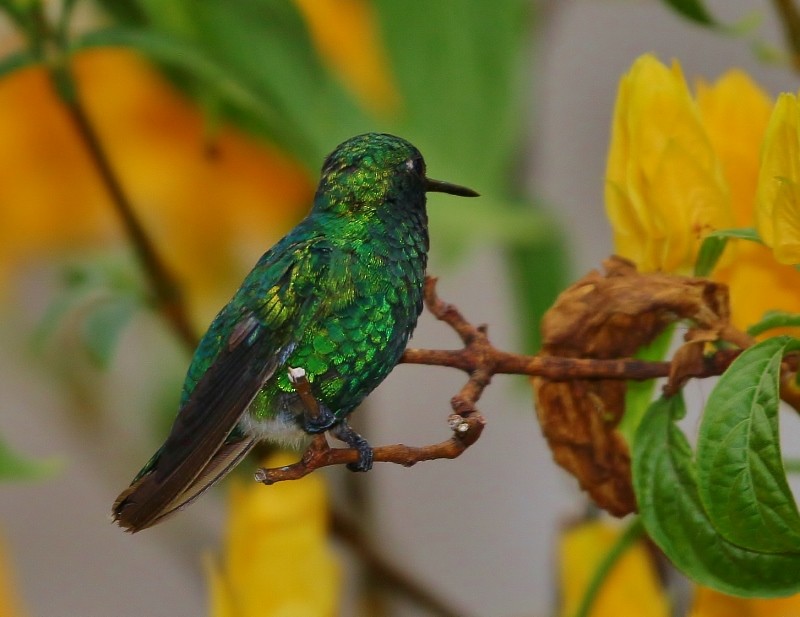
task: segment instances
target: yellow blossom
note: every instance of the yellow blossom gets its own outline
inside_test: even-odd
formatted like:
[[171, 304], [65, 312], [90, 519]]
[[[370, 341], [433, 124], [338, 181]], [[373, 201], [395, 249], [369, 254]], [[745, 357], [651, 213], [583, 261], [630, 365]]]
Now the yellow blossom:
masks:
[[[308, 209], [314, 189], [306, 172], [281, 152], [226, 126], [215, 135], [214, 151], [208, 150], [202, 112], [176, 91], [156, 70], [135, 54], [127, 51], [104, 49], [77, 54], [73, 65], [83, 100], [113, 166], [143, 223], [185, 290], [199, 324], [207, 322], [214, 310], [227, 299], [233, 286], [260, 251], [276, 240]], [[104, 245], [122, 240], [121, 226], [98, 175], [42, 68], [30, 68], [0, 79], [0, 224], [0, 284], [7, 280], [12, 266], [71, 248]]]
[[677, 61], [669, 69], [650, 54], [638, 59], [621, 81], [614, 113], [606, 176], [605, 200], [607, 212], [613, 228], [617, 253], [634, 260], [642, 271], [685, 271], [691, 268], [703, 237], [712, 230], [731, 227], [733, 222], [729, 192], [720, 163]]
[[26, 614], [23, 610], [15, 588], [16, 587], [10, 566], [6, 558], [5, 544], [0, 537], [0, 616], [5, 617], [22, 617]]
[[[764, 169], [760, 170], [762, 143], [773, 113], [773, 100], [742, 71], [730, 70], [712, 84], [698, 83], [697, 99], [703, 120], [715, 149], [722, 163], [726, 179], [730, 187], [735, 227], [751, 227], [755, 225], [756, 188]], [[759, 244], [746, 241], [731, 241], [727, 250], [729, 258], [714, 271], [713, 278], [728, 285], [733, 309], [733, 323], [743, 329], [756, 322], [769, 310], [800, 311], [800, 298], [797, 293], [800, 283], [800, 274], [793, 268], [777, 262], [771, 250]], [[757, 289], [763, 293], [753, 293]]]
[[695, 592], [693, 604], [687, 617], [800, 617], [800, 595], [791, 596], [786, 598], [768, 599], [738, 598], [727, 595], [705, 587], [698, 587]]
[[752, 227], [753, 201], [758, 175], [760, 145], [773, 108], [773, 101], [749, 76], [740, 70], [733, 69], [728, 71], [712, 84], [702, 80], [698, 81], [696, 98], [704, 126], [722, 166], [725, 179], [730, 189], [731, 203], [735, 227]]
[[[668, 600], [659, 581], [655, 567], [643, 543], [639, 542], [630, 547], [619, 559], [605, 580], [592, 606], [589, 617], [668, 617], [670, 613]], [[563, 617], [570, 617], [575, 614], [592, 577], [603, 558], [614, 545], [621, 531], [616, 527], [600, 521], [594, 521], [576, 526], [562, 536], [559, 549], [562, 605], [559, 614]]]
[[800, 114], [800, 105], [796, 96], [792, 94], [782, 94], [777, 101], [764, 138], [756, 200], [756, 223], [759, 234], [766, 244], [772, 248], [777, 261], [788, 264], [800, 264], [800, 167], [800, 126], [798, 122]]
[[[330, 617], [338, 614], [341, 577], [339, 565], [333, 554], [327, 538], [327, 507], [323, 481], [319, 475], [310, 475], [300, 480], [281, 483], [268, 487], [253, 482], [233, 481], [231, 488], [225, 545], [221, 560], [209, 559], [207, 564], [210, 586], [210, 615], [217, 617]], [[275, 467], [295, 462], [289, 455], [279, 455], [264, 462], [267, 466]]]
[[[676, 64], [671, 71], [650, 56], [642, 56], [622, 81], [616, 108], [608, 168], [606, 200], [618, 252], [634, 260], [641, 270], [689, 269], [694, 259], [693, 254], [674, 269], [667, 260], [656, 260], [648, 249], [658, 244], [650, 235], [663, 228], [640, 213], [656, 209], [643, 209], [641, 196], [653, 194], [653, 183], [644, 181], [652, 176], [653, 160], [673, 164], [676, 182], [682, 182], [682, 167], [662, 153], [670, 140], [695, 141], [694, 147], [686, 149], [700, 160], [692, 172], [685, 164], [686, 190], [697, 187], [697, 167], [722, 167], [721, 184], [715, 172], [707, 195], [724, 196], [727, 214], [707, 226], [715, 228], [757, 226], [769, 243], [775, 243], [772, 231], [777, 223], [781, 228], [778, 232], [784, 243], [775, 249], [789, 252], [795, 227], [789, 220], [793, 212], [774, 194], [783, 190], [785, 199], [791, 186], [782, 180], [797, 175], [797, 133], [789, 130], [791, 121], [797, 126], [797, 112], [790, 118], [791, 100], [780, 102], [774, 113], [771, 98], [741, 70], [730, 70], [713, 83], [699, 82], [694, 103]], [[733, 324], [742, 329], [756, 322], [769, 310], [800, 312], [800, 271], [778, 262], [769, 248], [747, 241], [730, 241], [724, 261], [713, 271], [713, 278], [729, 286]], [[666, 230], [685, 240], [704, 225], [692, 227], [682, 223], [685, 227]], [[675, 193], [671, 211], [683, 211], [690, 200]], [[666, 124], [651, 130], [659, 139], [634, 135], [659, 122]], [[670, 113], [640, 101], [661, 100]], [[645, 90], [652, 83], [655, 92], [631, 95], [636, 86]], [[755, 211], [757, 185], [760, 196], [758, 222]], [[774, 209], [781, 207], [783, 212], [779, 216]], [[658, 96], [663, 89], [671, 95]]]
[[375, 10], [368, 0], [293, 0], [302, 13], [321, 56], [341, 77], [345, 83], [357, 96], [362, 103], [376, 111], [383, 112], [390, 111], [397, 105], [398, 95], [391, 80], [388, 60], [381, 43]]

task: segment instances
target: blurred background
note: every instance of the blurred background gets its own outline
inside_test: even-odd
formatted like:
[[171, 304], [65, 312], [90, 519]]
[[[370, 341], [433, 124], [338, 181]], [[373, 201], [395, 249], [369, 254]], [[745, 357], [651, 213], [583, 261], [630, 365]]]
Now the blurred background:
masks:
[[[797, 78], [783, 62], [765, 60], [765, 49], [783, 46], [768, 4], [733, 0], [706, 3], [722, 23], [741, 23], [757, 13], [762, 22], [745, 33], [701, 29], [654, 0], [482, 1], [300, 0], [69, 2], [70, 23], [61, 33], [62, 2], [43, 4], [56, 50], [44, 51], [58, 73], [60, 51], [69, 50], [80, 101], [139, 220], [182, 290], [190, 328], [200, 333], [262, 252], [306, 213], [324, 154], [350, 135], [375, 130], [397, 133], [421, 148], [431, 176], [471, 186], [483, 196], [468, 203], [435, 195], [429, 198], [432, 247], [429, 271], [440, 277], [439, 293], [475, 323], [487, 322], [493, 344], [508, 351], [536, 352], [536, 321], [562, 287], [613, 252], [603, 205], [603, 178], [612, 109], [619, 78], [642, 52], [680, 60], [688, 79], [714, 79], [730, 67], [742, 67], [771, 93], [797, 90]], [[0, 71], [0, 452], [16, 479], [0, 486], [0, 536], [10, 578], [22, 605], [18, 614], [42, 617], [227, 614], [209, 608], [208, 561], [223, 551], [227, 486], [223, 484], [175, 519], [132, 537], [109, 522], [110, 504], [164, 437], [174, 414], [188, 356], [174, 323], [163, 320], [114, 206], [70, 112], [68, 86], [58, 96], [33, 53], [22, 52], [37, 23], [0, 21]], [[572, 479], [555, 466], [537, 425], [526, 378], [497, 375], [479, 403], [489, 423], [481, 439], [459, 459], [418, 464], [410, 469], [380, 463], [365, 476], [324, 469], [329, 501], [361, 523], [371, 546], [462, 615], [499, 616], [554, 615], [558, 597], [556, 545], [560, 529], [586, 513], [587, 502]], [[464, 381], [454, 369], [400, 365], [357, 414], [356, 423], [372, 444], [431, 444], [447, 436], [448, 401]], [[340, 614], [434, 615], [395, 592], [368, 602], [370, 571], [341, 538], [332, 538], [343, 578]], [[411, 344], [416, 347], [456, 347], [454, 334], [424, 314]]]

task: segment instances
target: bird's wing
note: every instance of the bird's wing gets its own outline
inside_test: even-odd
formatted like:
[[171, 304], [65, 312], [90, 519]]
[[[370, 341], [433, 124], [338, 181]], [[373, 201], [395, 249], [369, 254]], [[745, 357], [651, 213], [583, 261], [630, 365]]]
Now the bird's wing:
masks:
[[234, 467], [255, 443], [246, 435], [233, 437], [232, 432], [260, 389], [294, 349], [298, 318], [315, 302], [308, 289], [307, 277], [298, 277], [297, 270], [324, 269], [324, 251], [313, 251], [313, 240], [306, 243], [291, 245], [271, 258], [259, 262], [262, 272], [254, 271], [243, 284], [241, 302], [233, 302], [219, 315], [218, 320], [230, 319], [226, 312], [236, 310], [236, 326], [226, 329], [227, 336], [180, 409], [166, 442], [143, 471], [117, 499], [112, 510], [112, 516], [123, 527], [133, 532], [149, 527], [176, 510], [186, 506]]

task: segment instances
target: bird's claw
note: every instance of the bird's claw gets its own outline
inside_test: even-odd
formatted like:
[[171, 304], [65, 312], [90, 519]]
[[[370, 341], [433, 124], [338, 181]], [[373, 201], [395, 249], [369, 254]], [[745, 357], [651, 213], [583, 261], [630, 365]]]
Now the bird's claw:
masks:
[[328, 408], [319, 403], [318, 413], [314, 418], [307, 412], [303, 414], [303, 430], [310, 434], [320, 434], [330, 429], [336, 422], [336, 416]]
[[342, 419], [336, 426], [331, 429], [332, 435], [352, 448], [357, 450], [359, 455], [359, 460], [354, 463], [349, 463], [345, 466], [351, 471], [358, 472], [364, 472], [369, 471], [372, 467], [374, 458], [373, 449], [364, 438], [349, 426], [346, 419]]

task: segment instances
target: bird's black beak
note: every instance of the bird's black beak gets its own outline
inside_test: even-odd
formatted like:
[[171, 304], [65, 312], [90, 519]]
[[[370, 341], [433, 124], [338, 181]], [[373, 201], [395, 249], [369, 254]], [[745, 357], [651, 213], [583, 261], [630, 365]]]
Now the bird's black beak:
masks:
[[426, 178], [425, 181], [425, 188], [426, 192], [439, 192], [466, 197], [475, 197], [479, 196], [479, 193], [466, 187], [442, 181]]

